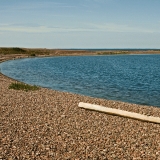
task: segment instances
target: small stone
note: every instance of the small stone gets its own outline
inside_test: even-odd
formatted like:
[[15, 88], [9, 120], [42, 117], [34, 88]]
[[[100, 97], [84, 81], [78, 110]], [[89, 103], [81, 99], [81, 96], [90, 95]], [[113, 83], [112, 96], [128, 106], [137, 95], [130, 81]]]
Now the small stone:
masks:
[[67, 117], [65, 115], [61, 115], [62, 119], [63, 118]]

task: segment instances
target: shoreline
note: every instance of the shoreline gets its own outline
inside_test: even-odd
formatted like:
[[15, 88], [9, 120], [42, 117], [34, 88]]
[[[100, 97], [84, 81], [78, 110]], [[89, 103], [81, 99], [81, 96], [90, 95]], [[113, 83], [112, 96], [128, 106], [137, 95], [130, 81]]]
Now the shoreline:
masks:
[[150, 123], [106, 114], [82, 109], [78, 108], [78, 103], [83, 102], [106, 106], [113, 108], [159, 117], [160, 117], [160, 108], [151, 106], [145, 106], [116, 101], [100, 99], [66, 92], [55, 91], [45, 88], [40, 88], [40, 90], [28, 92], [8, 89], [9, 84], [16, 81], [0, 73], [0, 93], [1, 101], [0, 105], [1, 127], [0, 159], [35, 159], [89, 159], [98, 158], [119, 159], [131, 159], [136, 158], [143, 159], [160, 159], [160, 125], [158, 124]]
[[[89, 54], [87, 54], [86, 55], [82, 53], [82, 54], [79, 53], [77, 54], [76, 53], [72, 55], [72, 53], [68, 54], [67, 55], [63, 54], [63, 52], [60, 55], [54, 55], [54, 54], [53, 55], [49, 55], [49, 56], [48, 55], [27, 56], [22, 54], [22, 55], [18, 55], [18, 57], [16, 57], [16, 55], [13, 54], [13, 55], [11, 55], [11, 58], [9, 58], [7, 57], [8, 58], [1, 61], [1, 59], [0, 59], [0, 63], [6, 62], [5, 61], [10, 61], [11, 60], [12, 61], [12, 60], [16, 60], [16, 59], [26, 59], [27, 58], [28, 59], [28, 58], [52, 58], [52, 57], [67, 57], [67, 56], [117, 56], [117, 54], [113, 54], [113, 55], [110, 54], [99, 55], [99, 54], [96, 54], [92, 52], [89, 52]], [[95, 96], [83, 95], [83, 94], [78, 94], [78, 93], [69, 92], [69, 91], [60, 91], [60, 92], [68, 92], [68, 93], [72, 93], [72, 94], [78, 94], [78, 95], [87, 96], [87, 97], [91, 97], [91, 98], [99, 98], [99, 99], [110, 100], [110, 101], [117, 101], [117, 102], [122, 102], [122, 103], [136, 104], [140, 106], [155, 107], [155, 108], [160, 108], [159, 106], [147, 105], [147, 104], [144, 104], [142, 103], [141, 105], [140, 103], [135, 103], [134, 102], [132, 103], [132, 102], [127, 102], [128, 101], [112, 100], [112, 99], [104, 99], [105, 98], [95, 97]], [[139, 51], [140, 53], [137, 54], [136, 53], [129, 53], [129, 54], [120, 54], [120, 56], [123, 56], [124, 55], [125, 56], [125, 55], [131, 55], [132, 56], [132, 55], [160, 55], [160, 53], [157, 53], [157, 49], [156, 52], [152, 54], [152, 53], [146, 53], [146, 51]], [[21, 81], [15, 79], [10, 77], [9, 77], [6, 75], [5, 74], [1, 73], [1, 70], [0, 70], [0, 74], [2, 74], [3, 76], [5, 76], [17, 82], [25, 83], [25, 82], [21, 82]], [[37, 86], [41, 88], [51, 89], [51, 90], [54, 90], [54, 89], [48, 88], [48, 87]], [[55, 91], [59, 91], [59, 90], [55, 90]], [[63, 51], [66, 51], [66, 50], [63, 50]], [[67, 50], [69, 52], [69, 50]], [[72, 50], [73, 52], [74, 50]], [[159, 52], [160, 50], [158, 50]], [[117, 51], [114, 51], [117, 52]], [[0, 56], [3, 57], [3, 56]], [[15, 57], [13, 58], [13, 57]], [[62, 51], [62, 50], [61, 50]], [[76, 51], [76, 50], [75, 50]], [[79, 51], [79, 50], [78, 50]], [[83, 50], [82, 50], [83, 51]], [[97, 51], [96, 51], [97, 52]], [[103, 52], [103, 51], [102, 51]], [[148, 51], [147, 51], [148, 52]], [[144, 53], [145, 52], [145, 53]], [[20, 56], [20, 57], [19, 56]]]

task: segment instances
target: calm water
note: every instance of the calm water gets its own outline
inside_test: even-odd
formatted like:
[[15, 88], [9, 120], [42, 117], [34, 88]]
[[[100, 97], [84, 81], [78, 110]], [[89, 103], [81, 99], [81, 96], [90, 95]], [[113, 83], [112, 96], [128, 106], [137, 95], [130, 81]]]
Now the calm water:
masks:
[[65, 57], [43, 58], [32, 58], [9, 61], [4, 63], [0, 64], [1, 72], [6, 75], [15, 79], [31, 84], [33, 84], [49, 88], [56, 90], [65, 91], [107, 99], [116, 100], [140, 104], [151, 105], [160, 107], [160, 55], [116, 55], [112, 56], [95, 56]]

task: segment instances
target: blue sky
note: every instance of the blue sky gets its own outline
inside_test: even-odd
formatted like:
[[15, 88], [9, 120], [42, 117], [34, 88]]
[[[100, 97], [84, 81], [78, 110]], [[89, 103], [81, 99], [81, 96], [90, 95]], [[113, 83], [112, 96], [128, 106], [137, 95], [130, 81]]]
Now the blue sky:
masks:
[[160, 48], [160, 0], [0, 0], [0, 47], [14, 47], [37, 48]]

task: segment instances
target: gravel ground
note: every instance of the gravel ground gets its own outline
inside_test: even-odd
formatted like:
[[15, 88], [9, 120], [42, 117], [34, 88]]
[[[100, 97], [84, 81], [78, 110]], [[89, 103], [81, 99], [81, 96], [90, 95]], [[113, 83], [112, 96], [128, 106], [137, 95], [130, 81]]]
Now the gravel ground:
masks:
[[112, 160], [160, 160], [160, 124], [149, 123], [117, 116], [114, 116], [103, 113], [78, 108], [78, 103], [83, 102], [92, 103], [114, 108], [119, 108], [125, 110], [153, 116], [160, 117], [160, 108], [143, 106], [115, 101], [111, 101], [63, 92], [55, 91], [43, 88], [37, 91], [33, 91], [27, 92], [8, 89], [10, 83], [15, 81], [0, 74], [0, 160], [33, 159], [60, 160], [66, 159], [75, 160], [86, 160], [93, 159], [97, 160], [101, 159]]

